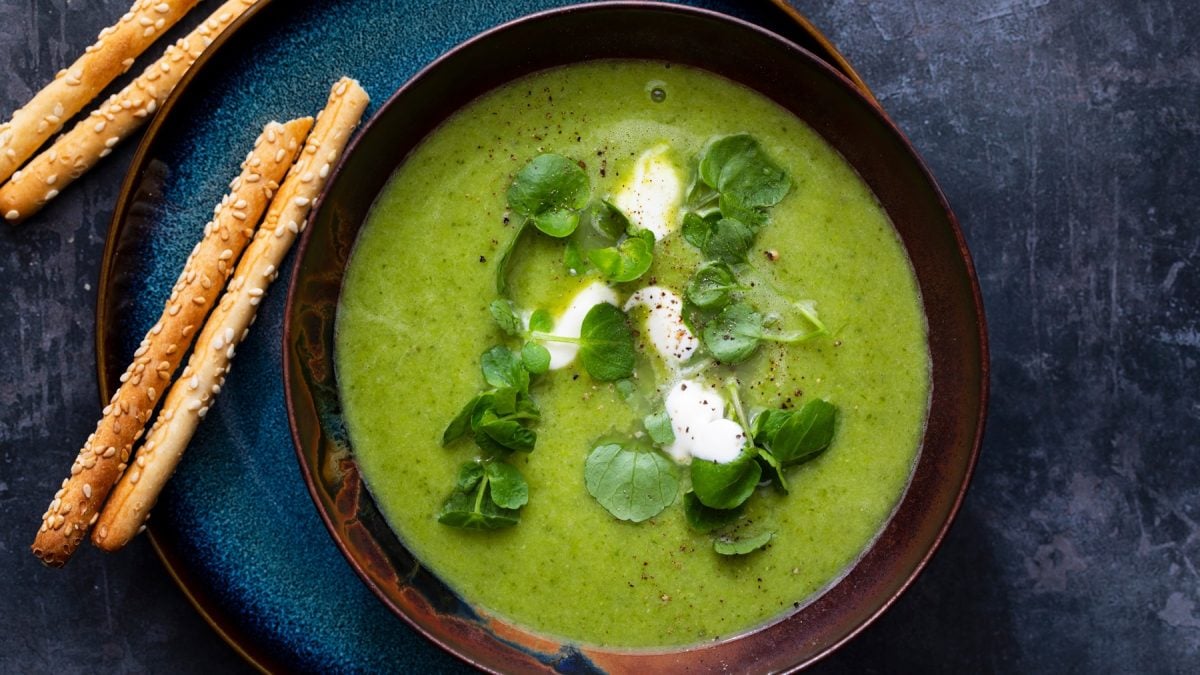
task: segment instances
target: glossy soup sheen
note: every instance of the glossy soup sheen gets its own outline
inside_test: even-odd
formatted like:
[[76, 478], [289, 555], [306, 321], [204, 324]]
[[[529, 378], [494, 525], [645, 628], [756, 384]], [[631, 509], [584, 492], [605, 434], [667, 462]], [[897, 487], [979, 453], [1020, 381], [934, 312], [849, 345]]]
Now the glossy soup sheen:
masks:
[[[789, 614], [842, 575], [876, 536], [908, 484], [924, 423], [930, 382], [925, 324], [911, 268], [890, 222], [858, 175], [807, 125], [759, 94], [710, 73], [665, 63], [608, 61], [581, 64], [530, 76], [482, 97], [447, 121], [413, 152], [382, 191], [358, 239], [342, 290], [335, 342], [337, 375], [353, 448], [364, 480], [393, 528], [423, 563], [473, 605], [534, 631], [580, 643], [630, 648], [685, 645], [729, 637]], [[583, 463], [598, 437], [637, 429], [637, 417], [611, 385], [595, 383], [577, 364], [536, 378], [533, 393], [543, 410], [536, 450], [510, 459], [529, 480], [530, 498], [516, 527], [492, 532], [466, 531], [437, 523], [436, 516], [461, 464], [479, 453], [469, 439], [440, 448], [441, 432], [466, 401], [484, 386], [478, 365], [481, 352], [504, 339], [488, 314], [498, 249], [512, 236], [516, 223], [506, 221], [505, 191], [516, 171], [540, 152], [556, 152], [584, 162], [597, 197], [616, 189], [641, 151], [665, 141], [679, 167], [690, 167], [708, 138], [750, 132], [793, 177], [794, 188], [772, 213], [751, 257], [754, 274], [791, 299], [812, 299], [833, 336], [795, 345], [767, 344], [747, 363], [709, 375], [739, 375], [747, 406], [777, 407], [823, 397], [839, 407], [838, 429], [830, 449], [814, 461], [789, 470], [791, 495], [760, 487], [746, 512], [754, 527], [777, 532], [767, 549], [733, 559], [714, 554], [711, 536], [688, 530], [680, 499], [653, 520], [636, 525], [616, 520], [586, 492]], [[560, 309], [588, 279], [564, 271], [561, 241], [526, 235], [511, 276], [518, 306]], [[677, 232], [655, 245], [655, 264], [646, 278], [618, 288], [622, 298], [652, 281], [681, 292], [700, 256]], [[640, 366], [650, 382], [654, 358], [645, 351]], [[750, 299], [769, 310], [771, 293]], [[649, 94], [657, 86], [667, 93], [660, 103]]]

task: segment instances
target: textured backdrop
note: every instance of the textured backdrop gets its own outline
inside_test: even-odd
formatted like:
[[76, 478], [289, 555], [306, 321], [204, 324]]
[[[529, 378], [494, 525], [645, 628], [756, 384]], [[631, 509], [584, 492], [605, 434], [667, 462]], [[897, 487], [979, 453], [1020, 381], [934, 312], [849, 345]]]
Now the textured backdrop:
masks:
[[[955, 527], [923, 577], [880, 621], [816, 672], [1186, 672], [1200, 662], [1200, 396], [1200, 222], [1200, 16], [1191, 0], [795, 0], [795, 4], [837, 43], [930, 164], [961, 220], [980, 274], [992, 336], [992, 401], [988, 433], [973, 487]], [[191, 608], [142, 539], [115, 558], [86, 549], [63, 571], [44, 570], [26, 550], [46, 501], [95, 421], [97, 403], [93, 343], [95, 285], [109, 214], [134, 145], [127, 143], [22, 229], [0, 228], [0, 585], [0, 672], [154, 671], [235, 671], [246, 667]], [[6, 117], [130, 4], [127, 0], [0, 0], [0, 116]]]

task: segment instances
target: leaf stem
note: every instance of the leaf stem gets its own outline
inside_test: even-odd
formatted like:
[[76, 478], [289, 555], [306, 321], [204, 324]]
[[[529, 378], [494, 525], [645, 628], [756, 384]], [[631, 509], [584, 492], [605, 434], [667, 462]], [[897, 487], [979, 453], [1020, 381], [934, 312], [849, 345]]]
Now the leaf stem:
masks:
[[497, 293], [503, 297], [507, 297], [508, 293], [508, 268], [511, 257], [522, 235], [528, 227], [530, 220], [526, 217], [518, 227], [512, 238], [506, 246], [498, 262], [495, 274], [495, 282]]
[[482, 515], [482, 502], [485, 491], [489, 482], [489, 478], [486, 473], [481, 478], [478, 491], [476, 495], [475, 503], [473, 511], [474, 513]]
[[556, 335], [539, 331], [531, 331], [530, 338], [536, 341], [557, 342], [577, 344], [582, 344], [582, 338]]
[[736, 420], [744, 429], [749, 430], [749, 424], [744, 411], [736, 378], [731, 378], [726, 381], [726, 388], [730, 395], [733, 409], [737, 418]]

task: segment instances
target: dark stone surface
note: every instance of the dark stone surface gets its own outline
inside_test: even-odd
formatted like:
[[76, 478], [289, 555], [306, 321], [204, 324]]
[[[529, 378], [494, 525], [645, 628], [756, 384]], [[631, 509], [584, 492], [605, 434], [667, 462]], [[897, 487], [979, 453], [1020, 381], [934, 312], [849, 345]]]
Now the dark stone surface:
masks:
[[[842, 49], [930, 164], [961, 219], [978, 266], [991, 328], [993, 383], [989, 430], [976, 478], [959, 520], [925, 574], [871, 629], [815, 670], [819, 672], [1187, 672], [1200, 662], [1200, 386], [1200, 224], [1200, 17], [1191, 1], [915, 0], [795, 2]], [[93, 424], [97, 401], [93, 345], [95, 285], [109, 214], [134, 146], [127, 144], [22, 229], [0, 228], [0, 559], [0, 672], [164, 671], [239, 671], [245, 666], [189, 606], [142, 538], [116, 557], [86, 549], [64, 570], [44, 570], [26, 550], [46, 501]], [[6, 116], [128, 5], [126, 0], [0, 0], [0, 115]]]

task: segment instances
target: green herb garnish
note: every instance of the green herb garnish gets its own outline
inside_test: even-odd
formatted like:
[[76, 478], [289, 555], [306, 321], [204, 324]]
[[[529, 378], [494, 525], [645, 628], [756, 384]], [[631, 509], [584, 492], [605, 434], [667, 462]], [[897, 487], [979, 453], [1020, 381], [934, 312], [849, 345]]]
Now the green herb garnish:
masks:
[[520, 520], [519, 508], [528, 501], [528, 487], [523, 477], [515, 467], [499, 462], [467, 462], [460, 470], [454, 490], [444, 503], [437, 517], [439, 522], [447, 525], [468, 529], [492, 530], [516, 525]]
[[589, 455], [585, 464], [585, 483], [590, 494], [617, 519], [641, 522], [659, 514], [674, 502], [678, 491], [679, 481], [675, 464], [653, 450], [629, 449], [617, 443], [599, 445]]
[[770, 530], [759, 534], [746, 537], [738, 538], [731, 535], [727, 535], [716, 538], [713, 545], [715, 551], [719, 554], [727, 556], [748, 554], [764, 547], [770, 542], [774, 535]]
[[836, 407], [820, 398], [808, 402], [797, 411], [769, 410], [759, 414], [753, 425], [752, 432], [755, 443], [766, 449], [778, 462], [781, 467], [797, 464], [811, 459], [826, 449], [832, 441], [835, 425]]
[[508, 292], [508, 268], [512, 254], [529, 223], [547, 235], [558, 238], [567, 237], [578, 228], [581, 210], [587, 205], [591, 193], [590, 182], [585, 171], [575, 162], [564, 156], [555, 154], [543, 154], [532, 159], [517, 173], [507, 192], [507, 200], [510, 210], [522, 219], [513, 236], [505, 246], [496, 267], [495, 282], [498, 295], [506, 296]]
[[[767, 318], [743, 302], [734, 302], [723, 309], [715, 318], [704, 325], [700, 334], [705, 346], [717, 360], [727, 364], [734, 364], [742, 362], [751, 356], [762, 341], [785, 343], [797, 343], [824, 333], [824, 327], [808, 331], [781, 332], [770, 330], [767, 325]], [[803, 314], [807, 320], [809, 314]]]
[[552, 237], [561, 238], [570, 235], [579, 224], [579, 211], [586, 206], [590, 197], [590, 182], [584, 170], [573, 160], [558, 154], [543, 154], [534, 158], [517, 173], [507, 193], [508, 204], [514, 212], [531, 220], [538, 229]]
[[699, 267], [690, 280], [685, 290], [685, 298], [696, 306], [705, 309], [719, 309], [728, 303], [732, 293], [743, 289], [729, 265], [723, 262], [706, 262]]
[[523, 345], [521, 353], [522, 362], [526, 369], [532, 374], [542, 374], [548, 371], [550, 366], [551, 356], [549, 350], [545, 347], [539, 344], [532, 342], [528, 342]]
[[634, 281], [646, 273], [653, 262], [654, 235], [649, 230], [642, 230], [638, 234], [627, 236], [616, 246], [597, 249], [588, 252], [588, 259], [608, 280], [620, 283]]
[[625, 313], [609, 303], [598, 303], [589, 310], [582, 323], [579, 337], [560, 336], [541, 331], [534, 331], [530, 334], [534, 340], [579, 344], [579, 358], [585, 370], [597, 381], [615, 381], [630, 377], [634, 369], [636, 353], [632, 332]]
[[726, 526], [736, 521], [742, 513], [744, 504], [732, 509], [715, 509], [705, 506], [699, 499], [694, 492], [690, 490], [684, 494], [683, 500], [685, 516], [690, 526], [699, 532], [706, 533]]
[[765, 208], [778, 204], [791, 188], [791, 181], [786, 171], [769, 157], [755, 138], [747, 134], [739, 134], [724, 137], [711, 142], [704, 153], [699, 166], [699, 177], [708, 186], [720, 192], [723, 198], [735, 200], [739, 207], [748, 209]]
[[731, 509], [740, 506], [751, 496], [761, 477], [762, 469], [755, 459], [757, 453], [751, 448], [747, 448], [733, 461], [726, 463], [720, 463], [694, 458], [691, 465], [691, 474], [693, 490], [702, 504], [713, 509]]
[[670, 418], [665, 410], [662, 410], [645, 416], [643, 423], [648, 435], [655, 444], [661, 447], [673, 443], [676, 439], [673, 429], [672, 423]]

